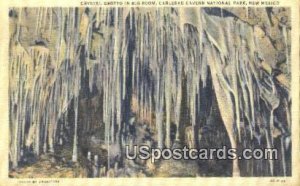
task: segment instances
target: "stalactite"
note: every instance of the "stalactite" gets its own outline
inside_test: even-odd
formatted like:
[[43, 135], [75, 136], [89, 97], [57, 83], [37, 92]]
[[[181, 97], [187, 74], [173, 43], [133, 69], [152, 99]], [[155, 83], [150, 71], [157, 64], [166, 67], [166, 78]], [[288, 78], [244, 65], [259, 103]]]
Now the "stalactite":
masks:
[[[112, 145], [116, 144], [129, 143], [122, 132], [129, 122], [129, 115], [133, 109], [127, 108], [129, 104], [138, 108], [135, 114], [144, 122], [154, 122], [158, 148], [172, 147], [171, 132], [171, 124], [175, 123], [177, 130], [174, 138], [179, 141], [181, 128], [193, 126], [193, 143], [197, 143], [198, 128], [205, 124], [199, 117], [206, 98], [202, 93], [211, 81], [218, 108], [232, 147], [237, 147], [237, 143], [242, 141], [241, 136], [242, 127], [250, 128], [251, 138], [255, 137], [254, 127], [262, 127], [258, 122], [258, 114], [262, 121], [268, 121], [268, 129], [266, 137], [269, 147], [273, 146], [272, 130], [276, 127], [274, 112], [280, 105], [279, 100], [283, 99], [289, 130], [291, 117], [290, 108], [290, 97], [286, 98], [278, 92], [272, 72], [272, 66], [268, 60], [272, 58], [259, 47], [266, 38], [258, 38], [264, 32], [259, 26], [252, 26], [238, 19], [225, 15], [225, 11], [221, 9], [222, 16], [209, 15], [204, 9], [192, 8], [183, 9], [157, 8], [142, 9], [114, 7], [116, 8], [35, 8], [37, 17], [33, 19], [34, 43], [27, 48], [19, 38], [24, 36], [20, 34], [23, 10], [19, 10], [20, 15], [15, 25], [17, 32], [12, 36], [10, 46], [11, 51], [10, 56], [10, 133], [10, 161], [17, 167], [22, 149], [34, 147], [34, 151], [38, 156], [42, 145], [44, 153], [55, 151], [56, 139], [62, 136], [64, 130], [74, 129], [73, 138], [73, 161], [78, 161], [78, 128], [84, 123], [79, 123], [79, 102], [81, 98], [80, 92], [89, 91], [90, 96], [95, 92], [101, 93], [102, 119], [105, 126], [104, 138], [109, 157], [113, 155]], [[289, 69], [290, 62], [289, 41], [289, 27], [282, 26], [282, 35], [285, 48], [286, 63]], [[184, 107], [183, 102], [186, 98], [189, 116], [187, 123], [181, 123], [181, 112]], [[74, 124], [68, 121], [69, 108], [74, 108]], [[267, 105], [267, 113], [257, 113], [256, 108], [262, 108], [263, 104]], [[83, 78], [88, 78], [88, 90], [83, 90], [82, 83]], [[234, 171], [238, 171], [237, 161], [234, 161]], [[43, 34], [48, 35], [43, 43], [38, 41], [45, 39]], [[289, 91], [288, 83], [282, 86]], [[110, 158], [108, 158], [108, 170], [110, 167]], [[248, 122], [247, 126], [240, 124]], [[269, 162], [271, 170], [273, 164]], [[251, 7], [247, 12], [251, 12]]]
[[78, 158], [78, 146], [77, 148], [78, 144], [78, 97], [75, 97], [74, 100], [74, 108], [75, 116], [74, 120], [75, 118], [74, 127], [75, 125], [74, 130], [74, 135], [73, 146], [73, 150], [72, 161], [77, 162]]

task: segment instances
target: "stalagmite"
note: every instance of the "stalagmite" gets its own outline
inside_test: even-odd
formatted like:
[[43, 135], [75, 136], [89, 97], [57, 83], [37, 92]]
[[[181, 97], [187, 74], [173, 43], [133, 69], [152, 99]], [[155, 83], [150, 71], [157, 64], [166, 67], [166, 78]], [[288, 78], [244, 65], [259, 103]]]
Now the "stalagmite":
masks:
[[98, 155], [96, 155], [94, 156], [93, 171], [93, 177], [99, 177], [99, 162]]
[[91, 160], [91, 152], [89, 151], [87, 155], [87, 158], [90, 162]]

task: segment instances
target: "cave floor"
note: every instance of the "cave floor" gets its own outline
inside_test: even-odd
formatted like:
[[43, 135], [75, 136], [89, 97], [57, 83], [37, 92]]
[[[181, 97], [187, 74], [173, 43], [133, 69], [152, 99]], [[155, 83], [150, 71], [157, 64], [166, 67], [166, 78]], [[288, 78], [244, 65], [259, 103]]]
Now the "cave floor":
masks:
[[47, 153], [49, 154], [43, 154], [37, 159], [32, 158], [31, 162], [26, 163], [18, 169], [10, 170], [9, 175], [10, 178], [67, 178], [82, 177], [86, 177], [82, 168], [79, 163], [74, 163], [67, 160], [71, 160], [72, 151], [70, 146], [64, 146], [63, 148], [59, 148], [55, 154]]
[[[93, 168], [82, 151], [79, 151], [78, 156], [78, 162], [76, 163], [72, 162], [72, 144], [66, 144], [62, 146], [57, 146], [55, 154], [51, 153], [41, 154], [38, 158], [34, 158], [33, 155], [26, 155], [27, 159], [23, 165], [16, 169], [9, 172], [9, 177], [14, 178], [59, 178], [92, 177], [166, 177], [183, 177], [212, 176], [231, 176], [227, 167], [222, 167], [222, 163], [214, 161], [210, 162], [201, 162], [193, 160], [161, 160], [153, 164], [149, 161], [144, 161], [142, 162], [124, 159], [124, 165], [116, 170], [107, 170], [106, 175], [93, 176]], [[151, 134], [151, 132], [141, 125], [137, 125], [137, 140], [140, 141]], [[98, 149], [99, 152], [104, 150], [101, 145], [94, 147], [89, 147], [89, 150]], [[98, 154], [101, 160], [107, 158], [106, 154], [100, 153], [102, 154]], [[208, 143], [209, 142], [202, 141], [203, 144]]]

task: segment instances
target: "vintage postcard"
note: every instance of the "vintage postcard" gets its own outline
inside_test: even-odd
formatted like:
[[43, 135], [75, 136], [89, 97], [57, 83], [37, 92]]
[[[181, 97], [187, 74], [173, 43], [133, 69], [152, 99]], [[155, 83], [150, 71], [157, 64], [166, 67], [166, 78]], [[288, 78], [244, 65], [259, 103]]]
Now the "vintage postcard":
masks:
[[286, 185], [299, 185], [299, 77], [299, 2], [291, 0], [241, 0], [233, 1], [225, 0], [131, 1], [106, 1], [85, 0], [71, 1], [30, 1], [1, 2], [1, 109], [1, 176], [0, 185], [150, 185], [229, 185], [233, 184]]

